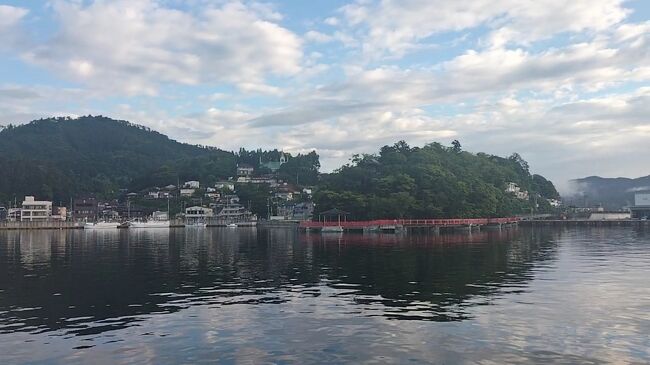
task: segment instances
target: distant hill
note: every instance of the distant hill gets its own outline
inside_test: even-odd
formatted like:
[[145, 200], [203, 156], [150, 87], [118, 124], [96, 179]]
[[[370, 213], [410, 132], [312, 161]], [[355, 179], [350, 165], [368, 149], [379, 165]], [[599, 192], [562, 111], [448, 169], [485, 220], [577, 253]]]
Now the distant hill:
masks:
[[84, 192], [111, 195], [121, 188], [152, 184], [174, 182], [187, 178], [205, 178], [208, 173], [213, 178], [232, 176], [236, 168], [236, 156], [232, 153], [213, 148], [180, 143], [150, 129], [124, 121], [98, 116], [89, 116], [75, 119], [65, 118], [42, 119], [20, 126], [7, 126], [0, 131], [0, 170], [3, 176], [0, 180], [0, 203], [14, 198], [20, 199], [27, 194], [33, 194], [43, 198], [66, 200], [70, 197]]
[[629, 178], [606, 178], [595, 176], [572, 180], [570, 183], [571, 193], [567, 194], [563, 197], [566, 202], [577, 206], [592, 206], [600, 204], [607, 209], [619, 209], [625, 206], [633, 205], [634, 199], [634, 192], [641, 190], [650, 190], [650, 175], [633, 179]]
[[[401, 141], [392, 146], [385, 146], [376, 154], [355, 156], [351, 163], [324, 177], [315, 198], [320, 210], [336, 208], [350, 212], [352, 219], [462, 217], [495, 217], [529, 213], [537, 201], [539, 205], [536, 211], [550, 211], [551, 207], [546, 199], [558, 198], [559, 194], [552, 183], [540, 175], [530, 175], [528, 164], [517, 154], [505, 158], [482, 153], [474, 154], [462, 151], [457, 140], [452, 148], [436, 143], [431, 143], [421, 147], [412, 147]], [[518, 184], [521, 189], [529, 192], [529, 199], [519, 199], [504, 190], [511, 181]]]

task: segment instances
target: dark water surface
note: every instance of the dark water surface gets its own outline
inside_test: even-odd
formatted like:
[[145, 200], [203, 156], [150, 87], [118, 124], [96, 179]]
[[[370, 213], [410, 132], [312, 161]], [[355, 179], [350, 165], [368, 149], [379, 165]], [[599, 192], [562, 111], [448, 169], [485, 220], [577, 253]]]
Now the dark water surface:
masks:
[[0, 232], [0, 364], [39, 363], [145, 364], [198, 363], [392, 363], [483, 364], [528, 363], [553, 364], [650, 363], [650, 232], [628, 228], [557, 230], [512, 229], [507, 231], [435, 236], [301, 234], [285, 230], [225, 229], [211, 228], [138, 231], [28, 231]]

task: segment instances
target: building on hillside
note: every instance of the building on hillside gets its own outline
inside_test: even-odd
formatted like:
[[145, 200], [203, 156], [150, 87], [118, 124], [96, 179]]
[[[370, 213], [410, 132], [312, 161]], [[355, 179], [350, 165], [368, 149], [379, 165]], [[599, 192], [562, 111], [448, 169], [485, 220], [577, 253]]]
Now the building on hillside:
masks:
[[527, 191], [521, 189], [517, 184], [513, 182], [509, 182], [506, 187], [505, 192], [513, 194], [517, 198], [521, 200], [527, 200], [529, 196]]
[[215, 184], [215, 188], [219, 190], [225, 190], [234, 191], [235, 189], [235, 183], [232, 181], [220, 181]]
[[637, 219], [646, 219], [650, 218], [650, 191], [646, 191], [642, 192], [639, 192], [635, 194], [634, 206], [630, 207], [631, 217]]
[[189, 197], [193, 196], [196, 191], [196, 189], [192, 188], [183, 188], [181, 189], [180, 190], [180, 196], [183, 197]]
[[200, 184], [199, 181], [195, 181], [194, 180], [190, 181], [186, 181], [183, 185], [183, 188], [194, 189], [198, 189], [200, 188]]
[[253, 175], [254, 171], [254, 167], [247, 164], [239, 164], [237, 167], [237, 177], [250, 177]]
[[562, 201], [558, 199], [547, 199], [548, 202], [551, 206], [556, 208], [562, 206]]
[[239, 204], [240, 200], [240, 199], [237, 195], [233, 194], [228, 194], [230, 195], [223, 195], [220, 200], [220, 204], [221, 203], [226, 205]]
[[205, 197], [212, 200], [216, 200], [220, 198], [221, 197], [221, 193], [217, 192], [207, 192], [205, 195]]
[[279, 185], [278, 181], [275, 177], [268, 175], [258, 177], [254, 177], [250, 179], [250, 182], [254, 184], [267, 184], [272, 188], [276, 187]]
[[277, 161], [271, 161], [263, 163], [262, 164], [261, 157], [260, 158], [260, 165], [263, 167], [268, 169], [273, 173], [277, 172], [279, 170], [281, 166], [287, 162], [287, 156], [284, 152], [280, 152], [279, 160]]
[[46, 221], [50, 220], [52, 213], [52, 201], [39, 201], [35, 200], [34, 196], [26, 196], [22, 204], [21, 215], [21, 221]]

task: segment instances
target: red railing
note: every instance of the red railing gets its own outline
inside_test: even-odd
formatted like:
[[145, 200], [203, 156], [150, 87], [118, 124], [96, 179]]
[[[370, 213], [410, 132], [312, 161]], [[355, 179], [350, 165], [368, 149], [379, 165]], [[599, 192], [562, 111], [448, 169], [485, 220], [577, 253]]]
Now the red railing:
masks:
[[506, 218], [488, 218], [466, 219], [388, 219], [365, 221], [336, 221], [321, 222], [305, 221], [300, 223], [300, 227], [305, 228], [313, 228], [339, 226], [346, 228], [359, 228], [375, 226], [389, 226], [393, 225], [408, 226], [446, 226], [469, 225], [479, 225], [496, 224], [513, 223], [519, 221], [520, 218], [512, 217]]

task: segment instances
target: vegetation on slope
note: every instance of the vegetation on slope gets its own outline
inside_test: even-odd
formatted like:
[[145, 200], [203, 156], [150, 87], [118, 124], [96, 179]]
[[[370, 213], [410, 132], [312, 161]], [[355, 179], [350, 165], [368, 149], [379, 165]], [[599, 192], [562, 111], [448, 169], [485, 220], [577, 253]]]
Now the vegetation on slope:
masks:
[[[527, 163], [517, 154], [504, 158], [481, 153], [477, 154], [462, 151], [459, 143], [454, 141], [454, 147], [445, 147], [438, 143], [431, 143], [421, 148], [412, 147], [402, 141], [392, 146], [384, 146], [378, 154], [354, 156], [351, 163], [324, 177], [315, 198], [320, 210], [338, 208], [350, 212], [353, 219], [463, 217], [496, 217], [528, 212], [537, 203], [537, 212], [551, 209], [545, 198], [555, 198], [559, 196], [552, 183], [538, 175], [531, 175]], [[514, 182], [530, 193], [530, 200], [521, 200], [504, 190], [509, 182]]]

